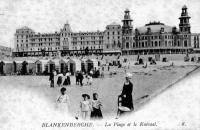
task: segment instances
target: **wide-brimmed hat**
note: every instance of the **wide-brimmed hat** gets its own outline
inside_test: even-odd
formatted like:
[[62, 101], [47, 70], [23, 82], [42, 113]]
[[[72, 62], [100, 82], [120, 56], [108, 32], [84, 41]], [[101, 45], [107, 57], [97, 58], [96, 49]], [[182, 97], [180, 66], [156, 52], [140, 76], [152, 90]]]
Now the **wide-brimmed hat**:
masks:
[[88, 97], [89, 100], [90, 98], [91, 97], [87, 94], [82, 94], [82, 96], [83, 98]]
[[132, 74], [128, 72], [129, 73], [126, 73], [125, 77], [127, 78], [131, 78], [133, 75]]

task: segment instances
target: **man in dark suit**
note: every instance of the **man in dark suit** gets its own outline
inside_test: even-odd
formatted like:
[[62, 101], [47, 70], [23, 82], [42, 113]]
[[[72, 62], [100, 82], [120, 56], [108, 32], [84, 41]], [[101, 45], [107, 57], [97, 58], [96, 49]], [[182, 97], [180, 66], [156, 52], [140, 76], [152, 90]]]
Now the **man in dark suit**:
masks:
[[50, 83], [50, 87], [54, 87], [54, 72], [52, 70], [49, 77]]

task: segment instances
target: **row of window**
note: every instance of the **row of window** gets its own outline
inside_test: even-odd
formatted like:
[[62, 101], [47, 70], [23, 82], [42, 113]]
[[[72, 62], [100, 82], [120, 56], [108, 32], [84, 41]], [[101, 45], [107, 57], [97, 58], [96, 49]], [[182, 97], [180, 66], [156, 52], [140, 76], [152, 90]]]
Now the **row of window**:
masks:
[[[21, 40], [22, 44], [24, 42], [28, 42], [28, 40]], [[20, 40], [17, 40], [17, 44], [19, 41]]]
[[[115, 32], [113, 30], [112, 35], [115, 35]], [[120, 32], [118, 30], [117, 34], [120, 35]], [[111, 34], [109, 33], [111, 32], [107, 32], [107, 35]]]
[[107, 30], [114, 29], [121, 29], [121, 27], [120, 26], [116, 27], [111, 27], [107, 26], [106, 28]]
[[28, 44], [22, 44], [17, 44], [17, 47], [19, 47], [19, 45], [21, 45], [21, 47], [26, 46], [24, 47], [28, 47]]
[[[153, 43], [153, 41], [150, 43], [145, 42], [139, 43], [133, 43], [133, 48], [135, 48], [135, 47], [137, 48], [140, 47], [138, 48], [143, 47], [161, 47], [161, 42], [160, 41], [158, 42], [159, 41], [154, 41]], [[175, 43], [172, 41], [165, 41], [164, 46], [167, 47], [181, 46], [180, 42], [178, 40], [177, 44], [175, 41]], [[183, 43], [184, 47], [185, 47], [189, 46], [188, 45], [187, 41], [184, 41], [184, 45]], [[126, 48], [130, 48], [129, 43], [128, 41], [126, 44]]]
[[[151, 38], [151, 40], [160, 39], [163, 37], [163, 38], [168, 39], [173, 39], [176, 37], [172, 35], [165, 35], [163, 36], [144, 36], [132, 37], [133, 39], [134, 41], [137, 37], [138, 40], [148, 40], [148, 38]], [[184, 39], [185, 38], [189, 37], [187, 35], [183, 35]], [[125, 37], [126, 40], [129, 40], [131, 37]], [[181, 38], [179, 37], [181, 36], [176, 36], [177, 39]]]
[[[103, 47], [99, 46], [98, 47], [92, 46], [94, 47], [90, 46], [92, 47], [85, 46], [87, 47], [82, 46], [84, 47], [80, 47], [80, 50], [84, 50], [85, 48], [92, 49], [101, 49]], [[73, 49], [77, 50], [77, 47], [73, 47]]]
[[[107, 39], [109, 40], [110, 38], [108, 35]], [[119, 41], [120, 37], [120, 36], [117, 37]], [[114, 35], [112, 38], [113, 39], [115, 39]]]
[[106, 44], [106, 48], [108, 49], [112, 47], [112, 48], [116, 48], [116, 47], [120, 48], [121, 46], [121, 44]]
[[36, 43], [38, 44], [34, 43], [31, 43], [32, 46], [51, 46], [55, 44], [57, 46], [59, 46], [61, 44], [58, 42], [54, 43]]
[[94, 36], [90, 37], [83, 37], [77, 38], [79, 37], [74, 37], [71, 39], [76, 40], [78, 39], [83, 40], [90, 40], [88, 39], [95, 40], [103, 40], [103, 36], [99, 37], [95, 37]]
[[[46, 50], [51, 51], [53, 50], [51, 46], [50, 48], [46, 48], [45, 50], [48, 51]], [[36, 50], [40, 51], [43, 50], [43, 48], [39, 48]], [[55, 50], [60, 50], [60, 47], [56, 47]], [[31, 48], [30, 50], [33, 51], [35, 49]]]
[[[92, 41], [88, 42], [90, 41], [84, 42], [81, 41], [80, 44], [83, 45], [88, 44], [86, 45], [91, 44], [99, 44], [99, 45], [103, 44], [103, 41], [95, 42], [97, 41]], [[77, 45], [79, 43], [77, 42], [72, 42], [73, 45]]]

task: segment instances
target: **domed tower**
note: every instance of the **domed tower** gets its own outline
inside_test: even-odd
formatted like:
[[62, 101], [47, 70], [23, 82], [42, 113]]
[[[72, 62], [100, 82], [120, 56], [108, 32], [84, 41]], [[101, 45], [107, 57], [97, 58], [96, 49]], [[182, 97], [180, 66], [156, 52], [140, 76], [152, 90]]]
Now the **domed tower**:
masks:
[[127, 8], [125, 11], [124, 19], [122, 20], [123, 24], [122, 29], [122, 34], [125, 35], [130, 35], [131, 34], [133, 29], [132, 22], [133, 21], [130, 16], [130, 12]]
[[191, 33], [191, 32], [190, 29], [191, 31], [190, 22], [189, 21], [191, 17], [188, 15], [187, 8], [185, 4], [182, 9], [181, 17], [178, 18], [180, 19], [179, 28], [181, 33]]

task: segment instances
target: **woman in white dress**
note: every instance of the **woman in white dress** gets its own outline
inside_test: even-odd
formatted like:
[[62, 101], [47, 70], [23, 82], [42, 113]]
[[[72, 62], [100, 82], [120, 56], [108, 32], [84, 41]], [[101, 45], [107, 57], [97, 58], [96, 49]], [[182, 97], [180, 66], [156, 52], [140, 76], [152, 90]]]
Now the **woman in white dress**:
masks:
[[61, 88], [60, 93], [61, 91], [61, 95], [58, 97], [57, 102], [58, 109], [62, 112], [64, 112], [68, 113], [69, 109], [69, 103], [70, 105], [69, 97], [66, 92], [66, 88], [62, 87], [64, 88]]

